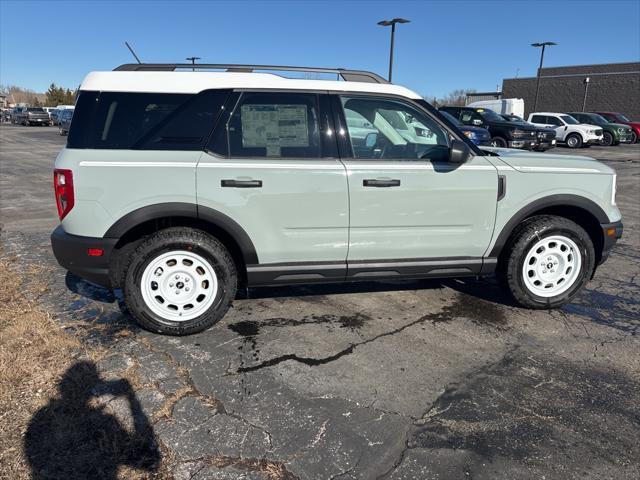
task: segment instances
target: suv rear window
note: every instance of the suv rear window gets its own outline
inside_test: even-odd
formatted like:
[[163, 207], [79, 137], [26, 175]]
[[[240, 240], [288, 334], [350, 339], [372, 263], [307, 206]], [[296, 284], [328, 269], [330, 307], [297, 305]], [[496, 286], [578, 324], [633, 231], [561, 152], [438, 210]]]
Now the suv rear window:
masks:
[[93, 92], [84, 91], [80, 93], [77, 102], [67, 144], [67, 148], [108, 149], [184, 150], [201, 150], [211, 131], [229, 92], [218, 90], [210, 90], [196, 94]]

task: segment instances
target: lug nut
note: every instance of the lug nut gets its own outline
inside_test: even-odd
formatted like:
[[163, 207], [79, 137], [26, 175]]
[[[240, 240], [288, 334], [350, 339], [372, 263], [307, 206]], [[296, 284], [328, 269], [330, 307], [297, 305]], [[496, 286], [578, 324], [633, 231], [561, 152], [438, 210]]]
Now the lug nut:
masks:
[[189, 291], [191, 289], [189, 287], [185, 287], [185, 291]]
[[172, 287], [174, 286], [174, 283], [169, 283], [169, 286]]
[[180, 278], [179, 275], [175, 275], [175, 279], [178, 280]]
[[178, 294], [181, 292], [178, 290], [176, 290], [175, 293]]

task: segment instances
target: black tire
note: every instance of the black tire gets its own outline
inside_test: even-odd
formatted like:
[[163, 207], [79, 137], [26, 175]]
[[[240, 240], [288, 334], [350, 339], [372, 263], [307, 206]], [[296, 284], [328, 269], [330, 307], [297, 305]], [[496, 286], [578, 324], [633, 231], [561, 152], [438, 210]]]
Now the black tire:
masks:
[[506, 140], [500, 137], [495, 137], [491, 139], [491, 144], [489, 144], [493, 147], [505, 148], [509, 145], [508, 144]]
[[578, 148], [582, 147], [583, 141], [581, 135], [577, 133], [573, 133], [569, 135], [568, 135], [566, 139], [566, 145], [570, 148]]
[[[595, 267], [595, 256], [594, 247], [590, 237], [582, 227], [569, 219], [563, 217], [548, 215], [542, 215], [528, 218], [515, 230], [505, 247], [497, 273], [501, 284], [505, 286], [517, 304], [523, 307], [534, 309], [540, 309], [557, 308], [571, 301], [574, 297], [590, 279]], [[533, 246], [540, 240], [555, 235], [559, 235], [570, 238], [580, 250], [581, 260], [580, 271], [569, 289], [553, 297], [545, 297], [537, 295], [526, 286], [524, 278], [523, 268], [526, 257]]]
[[638, 142], [638, 135], [634, 132], [636, 131], [632, 131], [631, 138], [631, 144], [634, 144]]
[[609, 132], [605, 131], [604, 133], [603, 131], [603, 136], [602, 145], [605, 146], [610, 146], [614, 145], [614, 139], [613, 135]]
[[[183, 227], [172, 227], [155, 233], [144, 240], [135, 248], [126, 261], [123, 269], [125, 277], [123, 292], [126, 304], [131, 314], [143, 328], [158, 333], [170, 335], [187, 335], [203, 331], [218, 322], [227, 312], [236, 294], [237, 286], [237, 273], [235, 263], [225, 246], [215, 238], [199, 230]], [[178, 321], [163, 318], [151, 310], [145, 302], [141, 290], [141, 280], [145, 268], [158, 256], [175, 250], [185, 250], [195, 253], [207, 261], [213, 269], [218, 281], [218, 288], [211, 306], [200, 315], [190, 320]]]

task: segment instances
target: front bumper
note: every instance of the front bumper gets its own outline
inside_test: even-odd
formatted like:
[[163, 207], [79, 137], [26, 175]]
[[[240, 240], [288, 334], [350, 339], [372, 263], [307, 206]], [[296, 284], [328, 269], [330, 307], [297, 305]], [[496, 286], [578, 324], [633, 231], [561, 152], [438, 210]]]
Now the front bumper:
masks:
[[[59, 226], [51, 233], [51, 243], [54, 255], [59, 264], [69, 271], [82, 278], [99, 285], [111, 288], [109, 269], [112, 252], [118, 240], [110, 238], [98, 238], [78, 236], [67, 233]], [[89, 249], [102, 249], [103, 253], [101, 256], [91, 256], [87, 253]]]
[[603, 246], [601, 258], [599, 264], [602, 264], [608, 257], [615, 244], [617, 243], [617, 240], [621, 238], [623, 233], [623, 225], [622, 221], [612, 223], [608, 224], [601, 224], [603, 235]]
[[630, 132], [627, 134], [618, 134], [617, 141], [619, 141], [621, 143], [631, 143], [632, 141], [632, 135]]
[[552, 148], [555, 148], [557, 143], [556, 139], [551, 139], [553, 140], [544, 140], [540, 141], [540, 140], [536, 142], [535, 150], [543, 151], [548, 150]]
[[585, 144], [592, 145], [601, 145], [603, 140], [603, 137], [601, 136], [599, 137], [591, 137], [586, 140]]
[[508, 148], [512, 148], [527, 149], [527, 150], [534, 149], [536, 145], [536, 140], [526, 139], [514, 139], [508, 141]]

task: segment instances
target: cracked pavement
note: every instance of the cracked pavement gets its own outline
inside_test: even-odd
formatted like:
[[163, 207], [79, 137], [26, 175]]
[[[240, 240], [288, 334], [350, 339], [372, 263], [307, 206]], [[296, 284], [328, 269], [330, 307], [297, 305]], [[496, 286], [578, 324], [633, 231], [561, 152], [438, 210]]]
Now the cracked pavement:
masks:
[[[139, 381], [136, 395], [152, 423], [156, 439], [175, 479], [523, 479], [633, 479], [640, 470], [640, 306], [640, 146], [594, 147], [578, 152], [604, 161], [618, 171], [618, 203], [624, 215], [625, 236], [574, 303], [556, 311], [530, 311], [514, 307], [491, 279], [376, 283], [261, 289], [251, 289], [236, 299], [228, 315], [210, 331], [187, 337], [164, 337], [139, 330], [122, 307], [121, 297], [65, 273], [54, 261], [47, 236], [57, 223], [50, 182], [53, 160], [64, 141], [54, 129], [0, 126], [0, 156], [2, 204], [2, 254], [21, 264], [37, 263], [48, 267], [49, 293], [39, 300], [62, 325], [109, 350], [97, 367], [107, 380], [131, 371]], [[128, 413], [117, 398], [95, 394], [126, 422]], [[558, 147], [552, 153], [575, 153]]]

